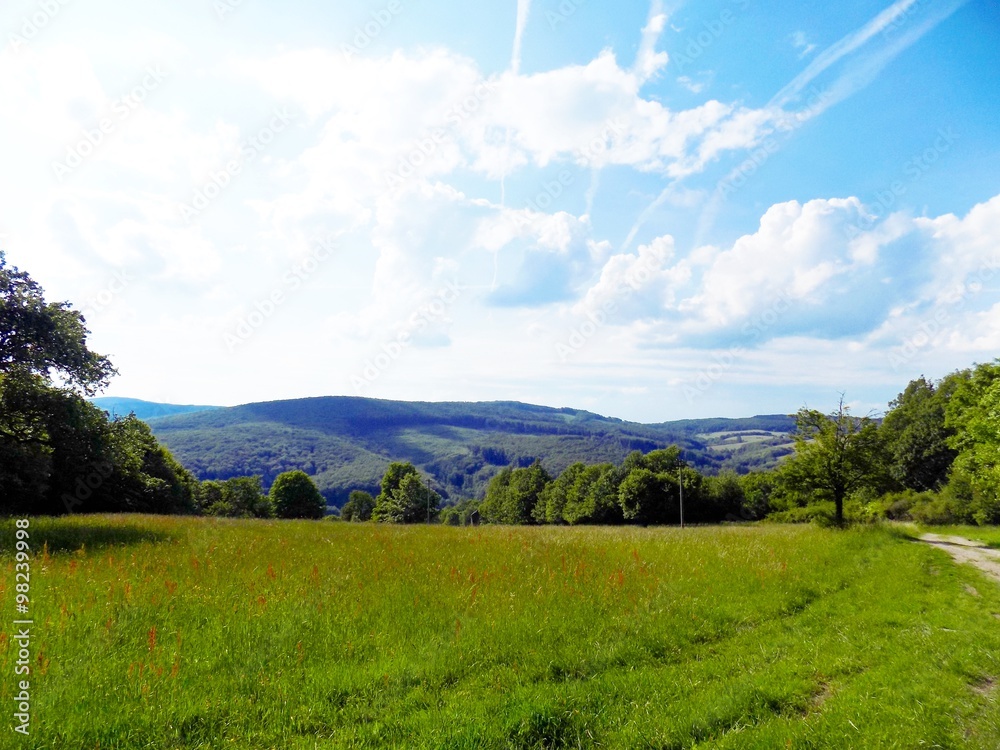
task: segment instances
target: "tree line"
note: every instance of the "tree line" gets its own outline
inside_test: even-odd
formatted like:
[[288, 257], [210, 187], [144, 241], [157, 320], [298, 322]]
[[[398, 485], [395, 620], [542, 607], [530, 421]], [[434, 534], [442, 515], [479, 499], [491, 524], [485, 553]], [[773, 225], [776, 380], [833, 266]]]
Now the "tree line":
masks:
[[[397, 491], [397, 475], [411, 475], [416, 488], [418, 472], [411, 464], [392, 464], [377, 498], [356, 491], [340, 513], [344, 520], [423, 521], [433, 517], [448, 525], [475, 522], [506, 524], [678, 524], [682, 513], [689, 524], [768, 519], [790, 522], [818, 519], [842, 525], [845, 521], [912, 520], [930, 524], [965, 523], [984, 525], [1000, 524], [1000, 360], [955, 371], [935, 383], [922, 376], [910, 382], [891, 403], [884, 418], [854, 416], [842, 400], [831, 414], [803, 408], [796, 415], [795, 450], [775, 469], [738, 475], [730, 471], [706, 477], [685, 463], [678, 446], [629, 454], [621, 465], [575, 463], [553, 478], [538, 461], [529, 466], [507, 466], [491, 479], [482, 500], [467, 500], [437, 511], [438, 497]], [[378, 510], [387, 498], [413, 496], [413, 513], [389, 514]], [[425, 519], [422, 508], [432, 508]]]
[[[796, 416], [795, 451], [774, 470], [737, 475], [729, 471], [706, 477], [687, 464], [678, 446], [631, 452], [620, 465], [574, 463], [555, 477], [538, 462], [506, 466], [489, 481], [483, 498], [445, 506], [412, 463], [392, 463], [382, 479], [378, 496], [355, 490], [340, 511], [341, 520], [395, 523], [600, 524], [663, 524], [692, 523], [765, 519], [797, 521], [828, 517], [832, 520], [910, 519], [928, 523], [1000, 524], [1000, 360], [956, 371], [935, 382], [922, 376], [912, 381], [890, 404], [884, 418], [855, 417], [843, 402], [830, 414], [802, 408]], [[198, 482], [155, 438], [147, 425], [133, 415], [113, 418], [86, 400], [107, 385], [116, 372], [109, 359], [88, 349], [86, 320], [67, 303], [47, 303], [41, 288], [26, 273], [8, 265], [0, 251], [0, 513], [46, 515], [80, 512], [188, 513], [235, 517], [321, 518], [327, 504], [308, 475], [300, 470], [281, 472], [265, 495], [260, 476]]]

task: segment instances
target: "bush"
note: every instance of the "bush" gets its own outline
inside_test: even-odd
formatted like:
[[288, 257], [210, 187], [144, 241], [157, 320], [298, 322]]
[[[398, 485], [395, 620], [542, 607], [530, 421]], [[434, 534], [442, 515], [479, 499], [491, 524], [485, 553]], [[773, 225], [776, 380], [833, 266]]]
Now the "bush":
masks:
[[949, 525], [958, 522], [954, 509], [954, 505], [950, 498], [942, 494], [932, 493], [924, 493], [929, 499], [913, 505], [910, 510], [910, 515], [913, 520], [926, 525]]
[[211, 481], [202, 482], [198, 490], [199, 506], [206, 515], [242, 518], [269, 518], [273, 516], [273, 507], [269, 498], [263, 494], [261, 477], [233, 477], [223, 482]]
[[796, 506], [783, 511], [773, 512], [769, 514], [766, 520], [778, 523], [801, 523], [816, 522], [822, 525], [833, 522], [836, 510], [833, 501], [820, 501], [802, 507]]
[[374, 507], [375, 507], [375, 501], [371, 494], [365, 491], [359, 490], [355, 490], [350, 493], [348, 502], [341, 508], [340, 515], [342, 520], [350, 522], [366, 522], [371, 520]]

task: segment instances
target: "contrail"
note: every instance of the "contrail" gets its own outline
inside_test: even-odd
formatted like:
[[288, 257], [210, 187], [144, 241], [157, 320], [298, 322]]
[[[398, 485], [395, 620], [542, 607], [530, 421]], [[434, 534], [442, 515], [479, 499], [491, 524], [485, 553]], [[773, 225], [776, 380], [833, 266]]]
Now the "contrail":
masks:
[[[825, 71], [861, 48], [902, 18], [921, 0], [898, 0], [865, 25], [836, 42], [811, 61], [803, 71], [778, 91], [765, 108], [773, 111], [771, 121], [774, 126], [789, 134], [809, 120], [823, 113], [830, 107], [850, 97], [872, 82], [887, 64], [969, 1], [953, 0], [943, 5], [922, 22], [872, 53], [858, 60], [846, 63], [847, 68], [811, 105], [798, 112], [787, 112], [784, 107], [799, 100], [806, 87]], [[702, 244], [724, 202], [724, 185], [740, 171], [738, 166], [720, 182], [702, 215], [696, 235], [695, 246]], [[630, 245], [645, 222], [666, 200], [682, 177], [671, 182], [639, 217], [622, 245], [623, 249]]]
[[518, 0], [517, 5], [517, 16], [515, 34], [512, 53], [511, 64], [511, 71], [516, 75], [520, 73], [522, 41], [524, 31], [526, 27], [531, 8], [532, 0]]
[[804, 70], [774, 96], [768, 106], [773, 107], [780, 107], [797, 98], [803, 89], [821, 73], [847, 55], [864, 45], [874, 36], [886, 28], [907, 12], [915, 4], [921, 0], [899, 0], [882, 12], [860, 29], [844, 37], [817, 56]]
[[[517, 14], [510, 68], [512, 74], [516, 76], [520, 73], [522, 42], [523, 36], [530, 13], [532, 0], [517, 0]], [[500, 206], [506, 206], [505, 193], [506, 164], [500, 179]], [[509, 152], [511, 134], [509, 126], [506, 130], [505, 145], [505, 160]]]
[[[966, 4], [969, 0], [952, 0], [938, 6], [919, 24], [901, 34], [893, 41], [859, 60], [846, 63], [847, 68], [823, 94], [818, 103], [796, 118], [797, 124], [801, 124], [857, 92], [872, 82], [886, 65]], [[907, 12], [916, 0], [901, 0], [881, 14], [859, 31], [844, 38], [825, 51], [797, 77], [772, 98], [769, 107], [783, 108], [785, 104], [798, 99], [805, 87], [826, 69], [885, 29]]]

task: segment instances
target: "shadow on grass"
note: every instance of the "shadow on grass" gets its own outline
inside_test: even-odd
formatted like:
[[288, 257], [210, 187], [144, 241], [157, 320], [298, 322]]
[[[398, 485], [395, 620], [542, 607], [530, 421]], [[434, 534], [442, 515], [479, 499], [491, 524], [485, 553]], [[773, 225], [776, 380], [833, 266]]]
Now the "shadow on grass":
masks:
[[[146, 542], [153, 543], [160, 543], [172, 541], [172, 537], [165, 533], [134, 525], [102, 524], [98, 522], [70, 523], [61, 522], [56, 519], [40, 519], [33, 519], [29, 531], [29, 544], [33, 553], [40, 554], [45, 544], [50, 554], [77, 551], [82, 548], [89, 550], [96, 550], [133, 545]], [[14, 548], [15, 528], [13, 520], [0, 521], [0, 537], [4, 542], [0, 548], [11, 552]]]

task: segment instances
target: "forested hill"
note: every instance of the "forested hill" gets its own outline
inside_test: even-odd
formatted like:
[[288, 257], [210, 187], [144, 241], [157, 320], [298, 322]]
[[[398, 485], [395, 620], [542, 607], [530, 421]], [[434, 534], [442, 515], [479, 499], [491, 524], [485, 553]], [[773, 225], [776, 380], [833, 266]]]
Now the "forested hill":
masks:
[[402, 402], [348, 397], [329, 397], [251, 404], [148, 420], [156, 435], [182, 463], [202, 479], [221, 479], [245, 475], [262, 475], [266, 487], [283, 471], [300, 468], [311, 474], [330, 503], [340, 505], [352, 489], [377, 490], [380, 479], [390, 461], [410, 461], [432, 478], [432, 485], [448, 499], [481, 497], [488, 480], [505, 465], [527, 465], [538, 459], [553, 476], [572, 463], [620, 462], [631, 450], [649, 451], [676, 443], [684, 449], [683, 457], [697, 468], [711, 473], [727, 467], [741, 471], [772, 466], [788, 452], [793, 419], [782, 414], [741, 419], [689, 420], [659, 424], [631, 423], [581, 410], [535, 406], [515, 402], [455, 403]]

